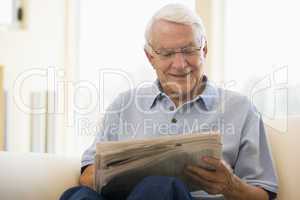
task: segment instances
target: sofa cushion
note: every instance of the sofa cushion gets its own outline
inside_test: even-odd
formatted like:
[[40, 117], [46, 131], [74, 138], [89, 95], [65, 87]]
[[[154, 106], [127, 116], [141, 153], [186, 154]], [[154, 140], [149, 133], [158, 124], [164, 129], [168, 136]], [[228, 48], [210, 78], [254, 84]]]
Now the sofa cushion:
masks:
[[1, 165], [0, 176], [0, 200], [57, 200], [62, 193], [67, 189], [78, 184], [80, 172], [80, 158], [61, 156], [50, 154], [26, 153], [18, 153], [0, 152], [0, 161]]

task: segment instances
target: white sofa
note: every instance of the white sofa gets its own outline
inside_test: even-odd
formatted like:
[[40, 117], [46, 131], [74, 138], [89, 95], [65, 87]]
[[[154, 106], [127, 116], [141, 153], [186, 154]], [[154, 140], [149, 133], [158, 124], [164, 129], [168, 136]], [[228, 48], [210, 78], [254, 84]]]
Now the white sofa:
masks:
[[[72, 158], [54, 155], [27, 153], [26, 154], [14, 153], [0, 152], [0, 200], [57, 200], [62, 193], [67, 189], [78, 184], [78, 179], [80, 172], [80, 158]], [[288, 132], [284, 133], [281, 133], [267, 126], [268, 137], [269, 135], [275, 162], [279, 176], [279, 195], [278, 199], [283, 200], [296, 200], [300, 199], [300, 190], [298, 187], [300, 179], [300, 175], [299, 171], [300, 167], [300, 162], [299, 158], [300, 152], [300, 118], [291, 118], [289, 121]]]
[[67, 189], [78, 184], [78, 178], [80, 174], [80, 159], [61, 156], [50, 154], [24, 153], [16, 153], [0, 152], [0, 200], [57, 200], [62, 193]]

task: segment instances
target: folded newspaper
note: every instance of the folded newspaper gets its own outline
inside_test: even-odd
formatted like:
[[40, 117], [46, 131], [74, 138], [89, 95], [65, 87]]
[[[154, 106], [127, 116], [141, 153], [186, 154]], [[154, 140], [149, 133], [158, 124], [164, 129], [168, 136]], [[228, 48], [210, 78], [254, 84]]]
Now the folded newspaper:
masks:
[[212, 170], [212, 168], [202, 162], [201, 157], [206, 156], [211, 156], [217, 158], [221, 158], [222, 146], [221, 135], [216, 132], [206, 132], [204, 133], [197, 133], [172, 136], [164, 136], [151, 139], [137, 139], [122, 141], [102, 142], [96, 144], [95, 169], [95, 189], [105, 195], [120, 193], [126, 195], [132, 190], [137, 183], [147, 176], [172, 176], [181, 179], [188, 187], [190, 191], [195, 191], [201, 189], [186, 176], [184, 175], [183, 170], [187, 164], [195, 165]]

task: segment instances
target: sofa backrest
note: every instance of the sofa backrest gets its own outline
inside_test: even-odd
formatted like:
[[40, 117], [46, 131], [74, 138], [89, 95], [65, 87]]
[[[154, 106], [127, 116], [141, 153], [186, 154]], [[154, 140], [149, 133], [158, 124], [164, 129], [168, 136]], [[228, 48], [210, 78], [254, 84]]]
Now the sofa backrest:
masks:
[[300, 197], [300, 189], [298, 188], [300, 177], [300, 161], [299, 157], [300, 153], [300, 117], [290, 117], [287, 119], [280, 119], [286, 121], [278, 121], [273, 123], [287, 123], [287, 127], [286, 131], [278, 130], [266, 124], [266, 128], [268, 135], [271, 147], [273, 154], [274, 161], [277, 169], [279, 180], [279, 193], [278, 200], [298, 200]]

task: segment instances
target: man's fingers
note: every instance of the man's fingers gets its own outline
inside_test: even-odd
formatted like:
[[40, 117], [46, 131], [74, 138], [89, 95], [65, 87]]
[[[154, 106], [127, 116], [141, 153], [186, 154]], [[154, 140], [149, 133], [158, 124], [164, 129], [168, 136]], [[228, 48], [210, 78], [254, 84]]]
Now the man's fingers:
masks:
[[184, 173], [188, 176], [199, 185], [200, 188], [210, 194], [218, 194], [219, 192], [219, 190], [216, 183], [212, 182], [209, 181], [201, 178], [195, 174], [187, 170]]
[[220, 167], [220, 159], [212, 158], [214, 157], [205, 156], [201, 158], [203, 162], [204, 162], [209, 165], [213, 167], [218, 168]]
[[232, 174], [233, 170], [229, 164], [227, 163], [225, 162], [227, 161], [221, 160], [221, 162], [226, 169], [227, 167], [228, 171], [230, 171]]
[[196, 182], [197, 182], [202, 189], [206, 189], [210, 188], [215, 184], [211, 182], [201, 178], [195, 174], [189, 171], [185, 171], [185, 174], [191, 178]]
[[188, 165], [190, 166], [187, 166], [186, 170], [208, 181], [213, 181], [213, 182], [217, 181], [215, 176], [215, 172], [209, 171], [205, 169], [199, 167]]
[[202, 157], [203, 162], [204, 162], [209, 165], [213, 167], [217, 170], [219, 170], [232, 171], [231, 167], [223, 160], [218, 159], [211, 157], [203, 156], [205, 157]]

